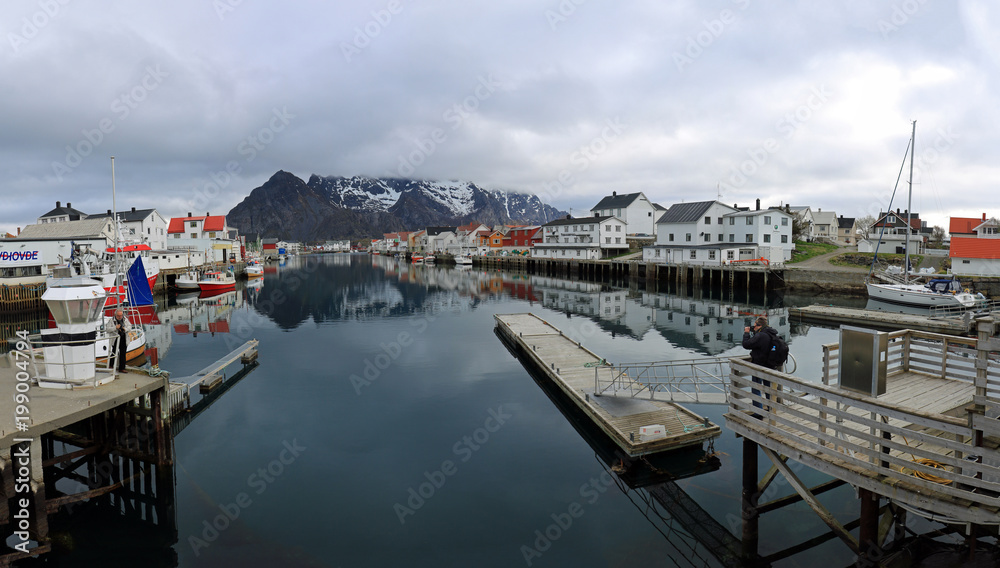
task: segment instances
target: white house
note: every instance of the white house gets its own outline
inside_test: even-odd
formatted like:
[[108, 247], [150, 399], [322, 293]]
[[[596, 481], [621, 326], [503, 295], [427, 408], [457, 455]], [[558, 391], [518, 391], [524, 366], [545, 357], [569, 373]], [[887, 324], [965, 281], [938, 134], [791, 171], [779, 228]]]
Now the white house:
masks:
[[43, 224], [59, 222], [77, 221], [87, 219], [88, 215], [71, 207], [71, 203], [67, 202], [66, 206], [62, 206], [60, 201], [56, 201], [56, 205], [54, 209], [37, 218], [37, 224]]
[[657, 215], [661, 208], [649, 200], [642, 192], [619, 195], [615, 191], [611, 195], [605, 197], [590, 210], [592, 216], [614, 216], [624, 222], [627, 228], [626, 235], [655, 235]]
[[809, 241], [824, 239], [835, 239], [837, 235], [838, 222], [836, 213], [832, 211], [823, 211], [820, 207], [814, 211], [807, 207], [802, 214], [802, 218], [808, 225], [804, 236]]
[[793, 215], [777, 209], [760, 209], [759, 201], [755, 210], [742, 210], [714, 201], [673, 204], [658, 220], [656, 245], [643, 248], [643, 261], [676, 264], [721, 265], [764, 258], [771, 264], [780, 264], [790, 259], [794, 244], [791, 237]]
[[[919, 232], [922, 225], [918, 212], [907, 215], [907, 211], [901, 211], [897, 208], [896, 212], [880, 213], [878, 220], [873, 224], [869, 232], [869, 239], [858, 240], [858, 252], [867, 253], [878, 252], [888, 254], [906, 254], [907, 233], [909, 233], [909, 254], [922, 254], [924, 250], [924, 236]], [[907, 226], [907, 220], [908, 216], [910, 221], [909, 230]]]
[[235, 230], [227, 226], [225, 216], [217, 215], [193, 216], [189, 213], [187, 217], [175, 217], [170, 220], [168, 227], [167, 250], [182, 250], [205, 251], [207, 262], [227, 262], [232, 259], [236, 261], [242, 261], [240, 241], [234, 235]]
[[532, 257], [545, 258], [567, 258], [596, 260], [628, 250], [626, 224], [616, 216], [598, 216], [579, 218], [568, 217], [554, 220], [542, 226], [542, 242], [534, 245], [531, 250]]
[[[167, 237], [168, 221], [154, 209], [137, 209], [133, 207], [129, 210], [117, 212], [117, 217], [120, 221], [124, 232], [123, 236], [126, 241], [133, 240], [147, 244], [154, 250], [164, 250], [167, 245]], [[112, 217], [110, 208], [106, 213], [89, 215], [88, 218], [95, 218], [99, 217], [108, 218]]]
[[[986, 219], [983, 214], [984, 220], [970, 225], [971, 230], [975, 233], [975, 237], [963, 236], [952, 236], [949, 251], [949, 255], [952, 262], [952, 273], [961, 276], [1000, 276], [1000, 222], [995, 218]], [[956, 223], [953, 217], [952, 226]]]

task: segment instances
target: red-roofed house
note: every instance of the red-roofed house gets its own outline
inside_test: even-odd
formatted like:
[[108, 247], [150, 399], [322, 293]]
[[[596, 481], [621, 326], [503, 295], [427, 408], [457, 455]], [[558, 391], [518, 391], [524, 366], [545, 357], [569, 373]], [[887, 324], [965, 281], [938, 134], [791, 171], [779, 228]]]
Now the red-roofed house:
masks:
[[167, 247], [171, 249], [183, 249], [199, 251], [207, 251], [208, 262], [226, 262], [242, 260], [240, 243], [235, 230], [227, 226], [225, 215], [216, 215], [194, 216], [190, 213], [185, 217], [175, 217], [170, 220], [167, 231]]
[[976, 237], [975, 227], [987, 220], [985, 212], [981, 219], [977, 218], [951, 217], [949, 225], [949, 236], [954, 237]]
[[951, 238], [949, 255], [952, 262], [952, 272], [956, 275], [1000, 276], [1000, 222], [995, 218], [987, 219], [984, 213], [981, 218], [951, 218], [950, 229]]

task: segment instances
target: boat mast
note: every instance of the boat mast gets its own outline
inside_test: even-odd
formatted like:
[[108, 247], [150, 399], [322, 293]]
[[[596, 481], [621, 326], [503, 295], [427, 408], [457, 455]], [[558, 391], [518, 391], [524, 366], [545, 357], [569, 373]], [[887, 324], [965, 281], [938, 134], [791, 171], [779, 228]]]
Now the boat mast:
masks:
[[119, 245], [117, 217], [116, 198], [115, 174], [114, 165], [114, 156], [111, 156], [112, 184], [113, 197], [112, 220], [114, 231], [114, 255], [115, 283], [114, 281], [116, 295], [119, 289], [118, 251]]
[[904, 283], [908, 281], [910, 266], [910, 236], [912, 229], [911, 223], [912, 209], [912, 189], [913, 181], [915, 134], [916, 121], [912, 121], [912, 129], [910, 149], [910, 161], [909, 184], [907, 211], [905, 248]]

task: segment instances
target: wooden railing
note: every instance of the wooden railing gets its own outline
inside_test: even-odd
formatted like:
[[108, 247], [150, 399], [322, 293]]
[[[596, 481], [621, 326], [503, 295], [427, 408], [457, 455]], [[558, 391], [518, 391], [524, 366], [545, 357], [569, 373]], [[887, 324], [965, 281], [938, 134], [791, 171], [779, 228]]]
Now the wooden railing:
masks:
[[[965, 500], [991, 507], [1000, 506], [1000, 451], [976, 445], [977, 431], [966, 416], [959, 418], [902, 406], [826, 385], [813, 383], [738, 359], [732, 359], [730, 376], [730, 414], [755, 428], [765, 429], [767, 437], [828, 464], [825, 472], [844, 477], [845, 472], [870, 479], [875, 474], [882, 476], [885, 484], [909, 488], [912, 494], [932, 493], [956, 500]], [[916, 354], [926, 349], [918, 343], [927, 338], [913, 336], [909, 342], [901, 335], [895, 352], [907, 349]], [[836, 349], [824, 345], [825, 382], [828, 378]], [[946, 369], [954, 356], [949, 352], [938, 363]], [[753, 382], [754, 376], [770, 382], [770, 386]], [[904, 358], [897, 355], [895, 365], [903, 365]]]
[[[910, 330], [902, 330], [889, 333], [887, 375], [909, 371], [940, 377], [975, 383], [976, 377], [977, 339], [967, 338]], [[839, 345], [835, 343], [823, 345], [823, 383], [827, 385], [837, 384], [839, 361]], [[990, 372], [996, 381], [1000, 381], [1000, 362], [993, 364]], [[996, 382], [994, 387], [1000, 389], [1000, 382]]]

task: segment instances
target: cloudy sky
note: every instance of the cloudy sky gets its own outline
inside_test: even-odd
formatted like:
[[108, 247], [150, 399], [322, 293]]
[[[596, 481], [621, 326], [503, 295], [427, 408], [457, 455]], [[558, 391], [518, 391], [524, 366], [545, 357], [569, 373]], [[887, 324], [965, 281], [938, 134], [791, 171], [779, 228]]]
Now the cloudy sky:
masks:
[[[61, 201], [89, 213], [111, 208], [111, 155], [115, 156], [118, 207], [155, 207], [168, 217], [192, 212], [224, 213], [281, 168], [297, 175], [357, 175], [469, 180], [487, 186], [537, 193], [547, 202], [581, 215], [607, 193], [640, 191], [661, 204], [719, 198], [725, 203], [806, 204], [852, 217], [872, 213], [889, 202], [914, 120], [918, 120], [913, 208], [933, 224], [946, 224], [948, 215], [997, 215], [999, 80], [1000, 8], [984, 0], [952, 3], [928, 0], [764, 3], [756, 0], [614, 2], [590, 0], [475, 2], [188, 0], [165, 2], [95, 2], [80, 0], [4, 2], [0, 10], [0, 102], [0, 177], [6, 202], [0, 213], [0, 230], [24, 226]], [[905, 207], [905, 184], [893, 206]]]

